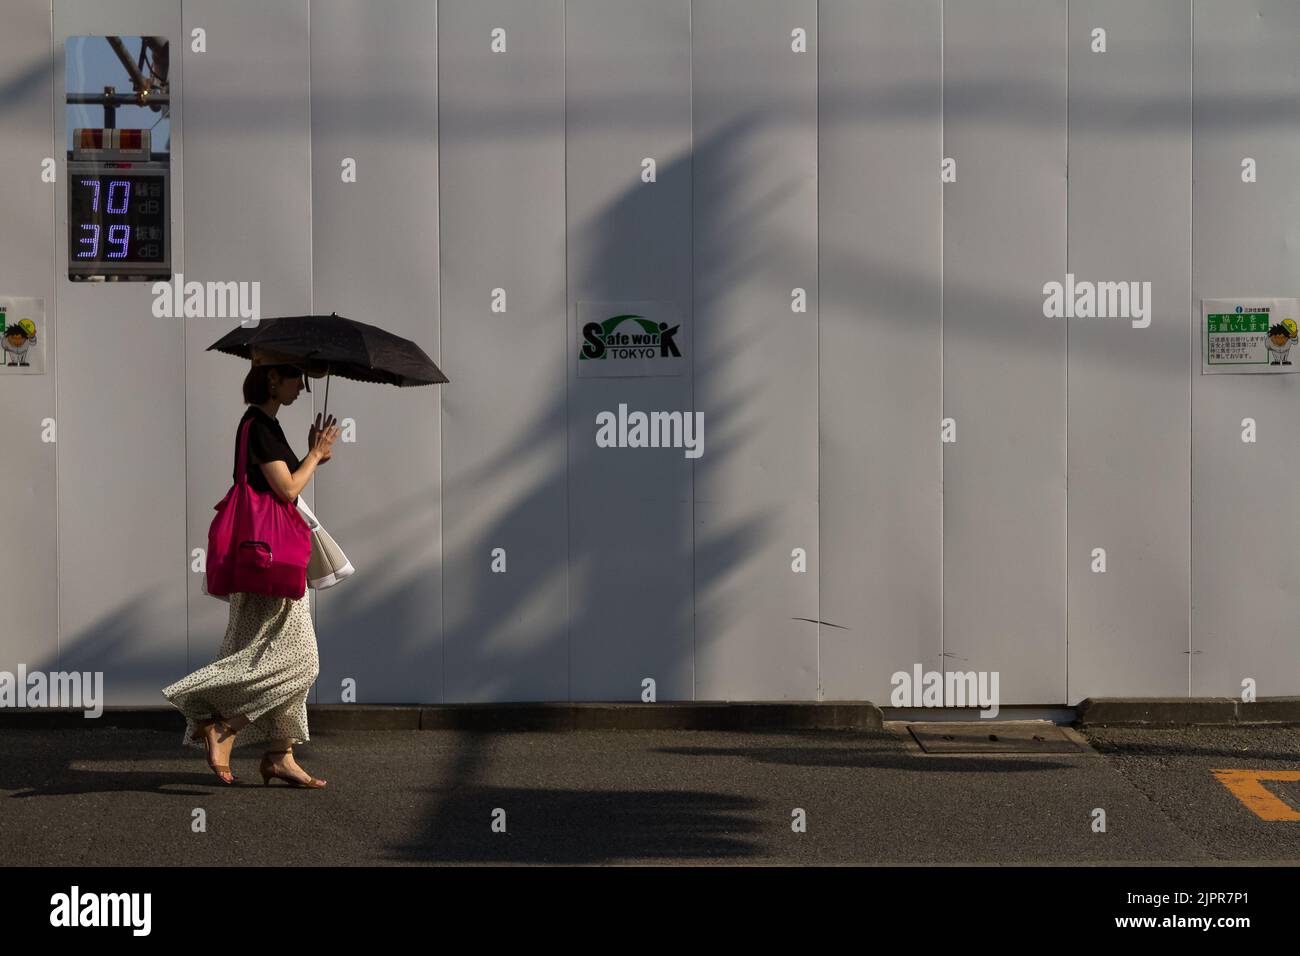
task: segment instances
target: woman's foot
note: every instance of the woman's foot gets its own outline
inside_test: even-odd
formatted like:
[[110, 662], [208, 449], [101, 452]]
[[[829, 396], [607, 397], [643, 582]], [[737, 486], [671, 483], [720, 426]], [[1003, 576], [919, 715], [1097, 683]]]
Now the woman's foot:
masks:
[[320, 788], [324, 786], [326, 781], [315, 778], [296, 763], [292, 750], [283, 753], [269, 752], [264, 756], [264, 783], [267, 776], [276, 775], [289, 778], [305, 786]]
[[223, 720], [217, 719], [205, 725], [203, 731], [206, 736], [209, 766], [225, 784], [232, 784], [236, 778], [229, 770], [229, 762], [235, 739], [235, 729]]

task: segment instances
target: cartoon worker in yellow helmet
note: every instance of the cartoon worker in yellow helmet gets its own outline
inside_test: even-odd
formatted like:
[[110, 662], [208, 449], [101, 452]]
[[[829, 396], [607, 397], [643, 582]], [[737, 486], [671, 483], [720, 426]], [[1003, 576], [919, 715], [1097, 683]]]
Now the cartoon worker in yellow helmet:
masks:
[[1270, 354], [1270, 365], [1292, 365], [1289, 355], [1292, 347], [1297, 339], [1297, 325], [1293, 319], [1287, 318], [1283, 322], [1273, 325], [1267, 332], [1266, 348]]
[[30, 366], [26, 356], [28, 351], [37, 338], [35, 324], [28, 318], [24, 317], [15, 324], [9, 325], [4, 329], [3, 338], [0, 345], [4, 353], [4, 366]]

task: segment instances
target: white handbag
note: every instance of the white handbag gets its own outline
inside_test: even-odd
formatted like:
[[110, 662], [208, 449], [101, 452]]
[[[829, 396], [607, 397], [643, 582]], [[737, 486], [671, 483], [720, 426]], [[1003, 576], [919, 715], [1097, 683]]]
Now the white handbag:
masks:
[[[308, 525], [311, 537], [311, 553], [307, 569], [307, 584], [310, 589], [322, 590], [331, 587], [353, 574], [355, 570], [349, 560], [300, 496], [296, 507]], [[206, 595], [206, 575], [201, 575], [201, 590]], [[230, 595], [214, 596], [229, 604]]]
[[307, 569], [307, 586], [319, 590], [330, 588], [354, 573], [355, 569], [341, 549], [301, 498], [299, 496], [297, 507], [309, 526], [311, 537], [311, 553]]

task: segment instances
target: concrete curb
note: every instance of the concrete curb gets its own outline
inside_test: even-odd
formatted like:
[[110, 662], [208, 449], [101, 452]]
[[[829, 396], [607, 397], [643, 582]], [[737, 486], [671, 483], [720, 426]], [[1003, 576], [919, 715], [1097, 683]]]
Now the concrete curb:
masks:
[[[486, 732], [604, 730], [796, 731], [811, 730], [882, 730], [885, 713], [871, 701], [777, 702], [703, 702], [626, 703], [622, 702], [543, 702], [430, 705], [406, 704], [328, 704], [308, 706], [310, 727], [324, 731], [436, 729]], [[1077, 706], [1074, 727], [1280, 726], [1300, 725], [1300, 697], [1278, 697], [1244, 703], [1233, 698], [1087, 698]], [[0, 708], [0, 729], [77, 729], [102, 728], [176, 730], [183, 725], [176, 709], [167, 706], [154, 708], [106, 707], [99, 718], [84, 718], [82, 711], [56, 708]], [[921, 715], [891, 709], [891, 720], [922, 720]], [[1001, 719], [1017, 719], [1017, 707], [1003, 707]]]
[[[324, 704], [308, 706], [309, 725], [313, 731], [394, 730], [529, 731], [618, 730], [724, 730], [728, 731], [877, 730], [884, 728], [880, 709], [868, 701], [834, 701], [830, 702], [667, 702], [650, 704], [614, 702], [568, 702], [407, 705]], [[175, 708], [105, 708], [99, 718], [85, 718], [81, 710], [46, 708], [0, 709], [0, 729], [85, 729], [105, 727], [132, 729], [179, 730], [184, 722]]]
[[1300, 697], [1266, 698], [1247, 703], [1234, 698], [1089, 698], [1079, 703], [1075, 726], [1164, 727], [1196, 725], [1221, 726], [1300, 725]]

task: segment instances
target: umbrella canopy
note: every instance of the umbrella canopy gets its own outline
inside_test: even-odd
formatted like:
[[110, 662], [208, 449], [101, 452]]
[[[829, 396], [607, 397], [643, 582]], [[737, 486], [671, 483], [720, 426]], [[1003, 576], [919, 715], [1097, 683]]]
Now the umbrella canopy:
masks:
[[329, 316], [296, 316], [264, 319], [255, 327], [239, 326], [208, 347], [223, 353], [264, 362], [296, 364], [311, 378], [327, 376], [324, 410], [328, 410], [328, 376], [335, 374], [357, 381], [392, 384], [403, 387], [445, 383], [449, 380], [417, 344], [377, 327], [333, 314]]
[[298, 316], [264, 319], [254, 328], [239, 326], [207, 348], [251, 360], [254, 347], [267, 354], [277, 353], [284, 361], [300, 363], [311, 377], [336, 374], [357, 381], [391, 384], [404, 387], [444, 383], [450, 381], [417, 344], [369, 324], [331, 314], [327, 316]]

